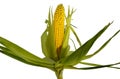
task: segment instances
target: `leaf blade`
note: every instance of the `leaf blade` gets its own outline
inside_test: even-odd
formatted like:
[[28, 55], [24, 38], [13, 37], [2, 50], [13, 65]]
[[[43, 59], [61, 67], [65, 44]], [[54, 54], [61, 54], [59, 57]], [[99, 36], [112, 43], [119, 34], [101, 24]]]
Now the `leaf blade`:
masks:
[[67, 65], [74, 65], [79, 63], [82, 59], [88, 52], [94, 43], [102, 34], [112, 23], [109, 23], [102, 29], [94, 36], [85, 43], [74, 52], [69, 56], [65, 58], [62, 60], [61, 59], [62, 64]]
[[40, 58], [34, 55], [26, 50], [11, 42], [4, 38], [0, 37], [0, 45], [1, 43], [4, 47], [5, 45], [5, 49], [6, 48], [10, 51], [6, 51], [2, 49], [4, 51], [2, 53], [6, 54], [9, 53], [9, 57], [11, 54], [11, 56], [15, 56], [25, 60], [25, 61], [33, 63], [39, 63], [40, 66], [42, 66], [46, 67], [44, 66], [49, 67], [46, 65], [52, 66], [52, 63], [51, 63]]
[[1, 48], [0, 52], [15, 59], [27, 64], [36, 66], [40, 66], [39, 65], [29, 62], [13, 54], [11, 54], [12, 52], [8, 49], [1, 46], [0, 45], [0, 50]]
[[120, 62], [112, 64], [103, 65], [91, 63], [85, 62], [80, 62], [80, 64], [82, 64], [91, 66], [93, 67], [82, 67], [80, 68], [72, 66], [68, 66], [65, 68], [69, 69], [73, 69], [82, 70], [86, 70], [97, 69], [109, 67], [108, 68], [120, 69], [120, 67], [112, 67], [119, 64], [120, 64]]
[[115, 34], [106, 41], [99, 49], [92, 54], [86, 56], [82, 59], [87, 59], [92, 57], [96, 55], [98, 53], [110, 42], [120, 31], [119, 29]]

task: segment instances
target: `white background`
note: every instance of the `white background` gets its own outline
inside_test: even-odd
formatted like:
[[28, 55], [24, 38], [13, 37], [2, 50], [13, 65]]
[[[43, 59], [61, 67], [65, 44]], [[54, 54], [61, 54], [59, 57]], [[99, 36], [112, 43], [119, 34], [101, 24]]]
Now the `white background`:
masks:
[[[73, 16], [73, 19], [72, 24], [76, 26], [78, 28], [74, 30], [76, 30], [82, 42], [83, 43], [89, 39], [108, 23], [114, 20], [114, 22], [111, 26], [100, 38], [95, 44], [92, 49], [89, 53], [91, 53], [95, 51], [101, 45], [120, 28], [120, 4], [119, 0], [0, 0], [0, 36], [4, 37], [17, 44], [36, 55], [41, 56], [39, 57], [44, 57], [41, 51], [40, 42], [40, 37], [42, 33], [45, 29], [46, 28], [46, 24], [44, 22], [46, 18], [47, 20], [48, 10], [50, 6], [52, 6], [54, 11], [56, 6], [60, 3], [64, 4], [66, 11], [69, 4], [72, 8], [76, 9], [76, 11]], [[56, 79], [56, 78], [53, 72], [49, 70], [44, 68], [27, 65], [11, 58], [0, 53], [0, 79]], [[84, 71], [80, 70], [65, 70], [64, 73], [64, 79], [120, 79], [120, 70], [113, 69], [107, 68], [103, 68], [105, 69], [100, 69]], [[94, 57], [87, 61], [100, 64], [108, 64], [118, 62], [120, 61], [120, 32], [107, 46], [107, 47]]]

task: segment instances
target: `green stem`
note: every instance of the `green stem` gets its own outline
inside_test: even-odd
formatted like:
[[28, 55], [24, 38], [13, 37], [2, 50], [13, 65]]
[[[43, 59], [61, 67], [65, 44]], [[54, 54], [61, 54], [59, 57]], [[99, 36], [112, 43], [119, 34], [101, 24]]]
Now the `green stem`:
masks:
[[56, 73], [56, 75], [57, 79], [63, 79], [63, 69], [57, 69], [55, 73]]

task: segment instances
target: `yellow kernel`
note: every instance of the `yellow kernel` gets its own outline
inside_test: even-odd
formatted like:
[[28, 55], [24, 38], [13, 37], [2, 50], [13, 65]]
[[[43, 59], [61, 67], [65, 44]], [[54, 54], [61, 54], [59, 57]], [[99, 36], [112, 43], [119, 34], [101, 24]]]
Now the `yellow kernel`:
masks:
[[64, 8], [62, 4], [61, 4], [59, 5], [58, 5], [54, 14], [54, 23], [53, 21], [54, 25], [53, 23], [54, 27], [54, 33], [55, 41], [55, 45], [57, 53], [59, 53], [62, 45], [64, 34], [64, 21], [65, 19]]

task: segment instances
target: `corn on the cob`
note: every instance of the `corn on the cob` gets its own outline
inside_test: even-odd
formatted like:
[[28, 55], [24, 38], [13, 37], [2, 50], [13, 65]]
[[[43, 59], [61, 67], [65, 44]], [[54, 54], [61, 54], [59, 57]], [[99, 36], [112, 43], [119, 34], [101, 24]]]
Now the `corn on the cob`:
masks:
[[57, 53], [58, 55], [60, 52], [63, 40], [64, 34], [64, 18], [65, 20], [64, 8], [62, 4], [61, 4], [57, 6], [54, 16], [54, 23], [53, 21], [54, 25], [54, 35], [55, 39], [54, 37], [55, 41], [55, 45]]

